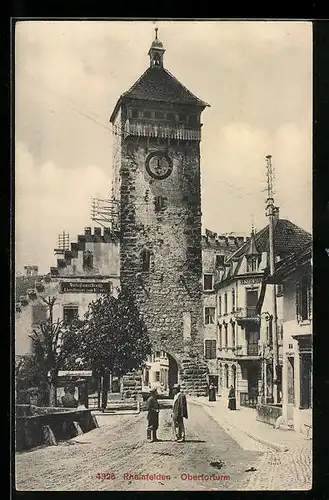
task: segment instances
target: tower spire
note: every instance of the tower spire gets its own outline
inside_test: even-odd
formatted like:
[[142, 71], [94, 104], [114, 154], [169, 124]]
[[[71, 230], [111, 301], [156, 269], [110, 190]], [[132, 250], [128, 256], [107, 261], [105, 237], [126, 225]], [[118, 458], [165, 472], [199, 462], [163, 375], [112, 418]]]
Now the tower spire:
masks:
[[158, 29], [156, 26], [155, 31], [155, 38], [149, 50], [148, 54], [150, 57], [150, 67], [163, 67], [163, 55], [165, 51], [165, 50], [162, 43], [158, 38]]

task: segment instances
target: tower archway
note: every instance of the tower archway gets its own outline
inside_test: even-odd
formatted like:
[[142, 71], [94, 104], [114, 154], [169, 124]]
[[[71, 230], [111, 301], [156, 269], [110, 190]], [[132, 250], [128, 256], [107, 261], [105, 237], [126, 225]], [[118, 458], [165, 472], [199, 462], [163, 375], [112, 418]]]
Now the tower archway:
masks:
[[178, 383], [178, 379], [179, 369], [177, 360], [169, 353], [163, 350], [155, 350], [148, 357], [143, 373], [143, 392], [149, 392], [151, 389], [156, 388], [160, 397], [165, 397], [172, 396], [174, 384]]

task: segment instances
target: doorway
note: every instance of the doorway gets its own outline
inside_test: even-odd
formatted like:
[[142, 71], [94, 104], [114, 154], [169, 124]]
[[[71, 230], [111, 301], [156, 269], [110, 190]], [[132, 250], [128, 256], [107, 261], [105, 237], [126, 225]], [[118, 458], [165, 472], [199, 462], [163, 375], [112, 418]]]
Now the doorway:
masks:
[[175, 359], [168, 353], [167, 354], [167, 355], [169, 362], [168, 376], [169, 396], [172, 397], [173, 395], [173, 386], [178, 383], [178, 365]]

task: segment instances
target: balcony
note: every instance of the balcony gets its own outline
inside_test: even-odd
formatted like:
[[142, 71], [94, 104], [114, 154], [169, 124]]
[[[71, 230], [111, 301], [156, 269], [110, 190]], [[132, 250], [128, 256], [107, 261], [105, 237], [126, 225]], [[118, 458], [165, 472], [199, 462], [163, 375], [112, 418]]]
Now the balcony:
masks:
[[259, 345], [260, 344], [256, 343], [247, 342], [246, 344], [242, 345], [237, 345], [235, 349], [235, 356], [239, 358], [245, 357], [254, 358], [258, 358], [260, 355], [260, 350]]
[[260, 320], [258, 315], [256, 306], [248, 306], [244, 308], [238, 308], [234, 313], [235, 318], [238, 324], [242, 324], [246, 322], [255, 322], [259, 323]]

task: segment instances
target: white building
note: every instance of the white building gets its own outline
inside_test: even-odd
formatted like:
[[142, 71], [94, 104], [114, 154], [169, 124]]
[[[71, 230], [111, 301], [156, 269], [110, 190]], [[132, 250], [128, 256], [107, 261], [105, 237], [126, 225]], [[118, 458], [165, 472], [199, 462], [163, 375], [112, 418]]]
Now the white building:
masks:
[[[272, 364], [271, 360], [272, 328], [273, 306], [272, 297], [272, 289], [273, 285], [264, 283], [264, 272], [269, 264], [269, 230], [267, 226], [260, 231], [251, 235], [250, 240], [243, 245], [234, 253], [226, 259], [215, 283], [217, 295], [217, 362], [219, 381], [219, 394], [226, 397], [230, 386], [235, 387], [238, 405], [255, 407], [260, 398], [269, 402], [272, 398]], [[274, 231], [274, 242], [277, 261], [297, 250], [311, 240], [311, 235], [289, 221], [280, 219], [277, 212]], [[282, 291], [278, 286], [277, 293], [277, 308], [279, 351], [279, 359], [282, 366], [282, 336], [283, 304]], [[281, 370], [279, 366], [279, 388], [281, 381]]]
[[312, 343], [313, 339], [312, 324], [312, 268], [311, 243], [307, 243], [302, 250], [291, 255], [277, 264], [274, 276], [267, 279], [268, 283], [282, 284], [283, 298], [283, 390], [282, 409], [285, 422], [293, 426], [296, 431], [306, 433], [310, 430], [312, 422], [312, 388], [313, 384], [312, 367]]

